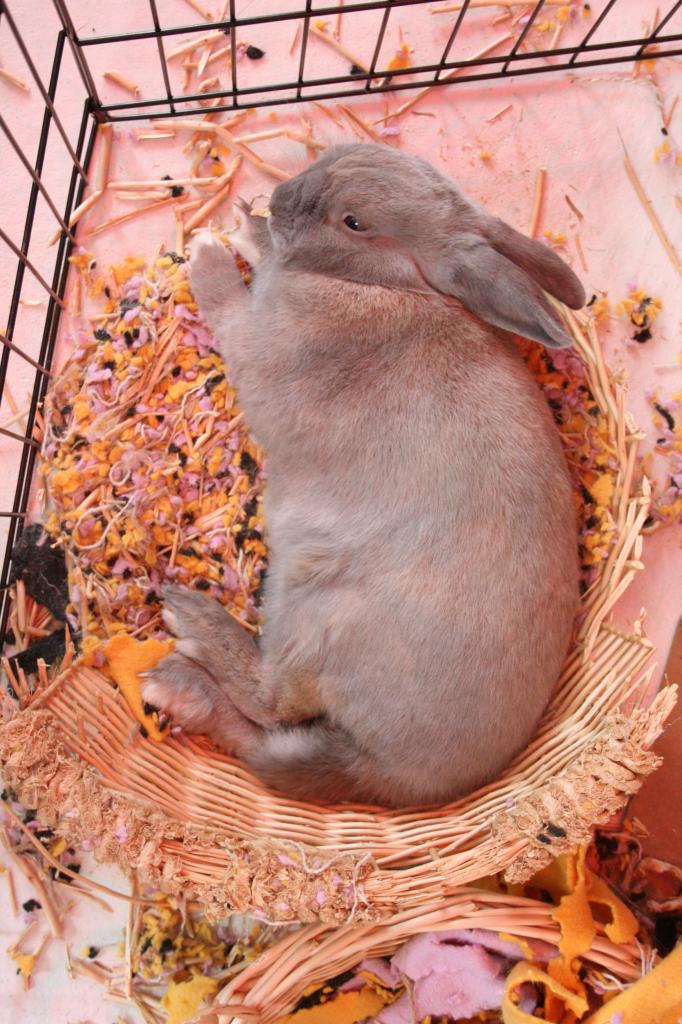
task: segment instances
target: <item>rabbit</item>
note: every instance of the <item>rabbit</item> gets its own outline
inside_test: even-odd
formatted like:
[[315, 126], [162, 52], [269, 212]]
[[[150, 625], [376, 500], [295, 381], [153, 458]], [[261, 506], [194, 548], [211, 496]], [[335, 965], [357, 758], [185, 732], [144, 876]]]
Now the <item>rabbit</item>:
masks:
[[268, 219], [251, 218], [251, 250], [260, 254], [250, 289], [244, 287], [231, 252], [207, 232], [193, 240], [189, 275], [198, 306], [222, 350], [252, 434], [268, 455], [265, 513], [269, 558], [262, 636], [258, 645], [218, 602], [201, 593], [171, 585], [164, 592], [164, 620], [177, 638], [175, 649], [148, 674], [143, 698], [246, 762], [263, 782], [295, 799], [402, 807], [450, 802], [492, 781], [529, 742], [551, 694], [568, 648], [578, 601], [577, 525], [567, 465], [551, 412], [515, 347], [515, 333], [558, 349], [572, 342], [545, 292], [575, 309], [586, 301], [580, 281], [558, 255], [485, 212], [429, 163], [381, 145], [333, 146], [300, 174], [274, 188]]

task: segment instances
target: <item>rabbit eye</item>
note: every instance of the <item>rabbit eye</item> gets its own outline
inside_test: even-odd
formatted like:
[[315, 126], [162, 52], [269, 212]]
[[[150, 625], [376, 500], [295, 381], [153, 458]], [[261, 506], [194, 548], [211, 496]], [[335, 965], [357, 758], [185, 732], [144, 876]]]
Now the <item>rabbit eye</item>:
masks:
[[346, 226], [353, 231], [359, 232], [364, 230], [363, 226], [360, 223], [351, 213], [345, 216], [343, 221]]

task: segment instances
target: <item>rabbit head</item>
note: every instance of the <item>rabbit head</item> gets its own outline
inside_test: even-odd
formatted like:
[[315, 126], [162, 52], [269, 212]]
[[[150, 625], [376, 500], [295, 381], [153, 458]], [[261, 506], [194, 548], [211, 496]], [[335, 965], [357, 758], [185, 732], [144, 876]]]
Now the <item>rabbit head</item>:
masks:
[[571, 340], [545, 292], [574, 309], [585, 304], [585, 291], [573, 271], [549, 247], [529, 239], [463, 196], [454, 183], [426, 162], [381, 145], [354, 144], [333, 147], [302, 173], [276, 187], [270, 200], [269, 230], [277, 259], [286, 267], [375, 285], [433, 291], [459, 299], [463, 306], [488, 323], [556, 348], [570, 345]]

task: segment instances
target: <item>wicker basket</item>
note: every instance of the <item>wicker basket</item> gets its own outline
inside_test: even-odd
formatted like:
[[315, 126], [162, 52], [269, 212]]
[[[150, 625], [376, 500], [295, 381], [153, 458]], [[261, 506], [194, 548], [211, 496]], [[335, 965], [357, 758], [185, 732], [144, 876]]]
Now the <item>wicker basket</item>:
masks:
[[[593, 321], [566, 313], [595, 400], [608, 422], [610, 447], [618, 454], [611, 511], [617, 531], [599, 577], [584, 599], [575, 642], [535, 740], [495, 783], [445, 808], [390, 811], [349, 805], [325, 807], [296, 803], [265, 789], [246, 768], [197, 739], [171, 738], [159, 745], [143, 738], [125, 702], [97, 670], [66, 665], [50, 684], [44, 677], [35, 694], [23, 693], [22, 709], [0, 728], [0, 758], [6, 779], [24, 801], [72, 842], [94, 841], [98, 858], [135, 872], [139, 880], [198, 902], [209, 917], [219, 918], [231, 909], [278, 923], [300, 921], [309, 925], [283, 940], [221, 992], [220, 1003], [234, 1004], [238, 1019], [272, 1020], [292, 1005], [307, 985], [334, 975], [369, 954], [389, 951], [412, 933], [443, 928], [488, 927], [556, 941], [557, 932], [546, 905], [461, 887], [501, 870], [510, 881], [523, 881], [562, 851], [589, 838], [591, 827], [620, 810], [659, 760], [649, 749], [675, 702], [674, 686], [661, 691], [647, 708], [640, 706], [653, 670], [646, 671], [653, 647], [643, 636], [640, 622], [628, 634], [605, 621], [641, 564], [642, 530], [649, 504], [649, 484], [635, 472], [639, 433], [624, 408], [624, 391], [607, 375]], [[602, 936], [590, 955], [622, 978], [638, 974], [636, 951], [613, 946]]]
[[[377, 923], [336, 928], [312, 925], [284, 938], [238, 975], [219, 993], [208, 1011], [194, 1018], [194, 1024], [228, 1020], [232, 1024], [271, 1024], [294, 1006], [304, 990], [354, 967], [364, 958], [391, 955], [400, 944], [417, 934], [441, 931], [455, 932], [473, 928], [527, 940], [540, 940], [556, 946], [560, 939], [559, 927], [551, 916], [552, 906], [533, 900], [463, 887], [427, 909], [403, 912]], [[601, 932], [583, 958], [584, 967], [605, 971], [621, 984], [636, 981], [642, 973], [641, 950], [635, 943], [616, 945]]]

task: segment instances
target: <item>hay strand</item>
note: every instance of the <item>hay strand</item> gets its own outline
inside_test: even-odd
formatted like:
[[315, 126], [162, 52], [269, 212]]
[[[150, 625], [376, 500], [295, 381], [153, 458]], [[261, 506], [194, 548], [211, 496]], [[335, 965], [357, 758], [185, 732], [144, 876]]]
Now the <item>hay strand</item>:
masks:
[[332, 34], [325, 31], [314, 24], [310, 24], [309, 29], [310, 34], [324, 42], [331, 48], [363, 72], [367, 73], [369, 69], [367, 63], [346, 47]]
[[[475, 64], [477, 60], [490, 54], [504, 43], [513, 38], [512, 34], [506, 33], [468, 57], [466, 66], [455, 68], [440, 78], [441, 82], [450, 81], [469, 67]], [[377, 124], [397, 118], [415, 106], [437, 86], [430, 85], [421, 90], [391, 113], [373, 123]]]
[[24, 92], [31, 92], [25, 81], [18, 76], [4, 68], [0, 68], [0, 78], [14, 87]]
[[624, 146], [624, 166], [629, 179], [648, 218], [675, 269], [682, 274], [682, 264], [676, 251], [665, 231], [654, 209], [652, 201], [648, 197]]
[[140, 87], [126, 76], [115, 70], [103, 72], [103, 76], [106, 80], [110, 81], [135, 97], [139, 97], [141, 93]]
[[537, 172], [534, 193], [533, 205], [529, 222], [528, 234], [531, 239], [536, 237], [540, 221], [546, 185], [547, 173], [546, 169], [542, 168]]
[[228, 195], [231, 189], [234, 177], [242, 161], [242, 157], [239, 153], [233, 160], [230, 167], [224, 176], [220, 179], [221, 185], [217, 192], [192, 215], [187, 221], [184, 226], [184, 230], [187, 234], [192, 231], [207, 219], [222, 203]]

